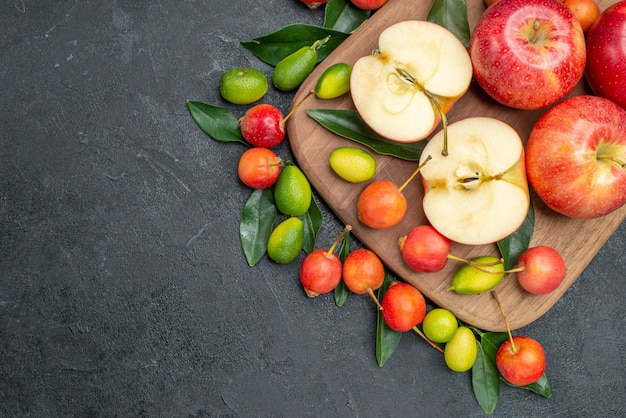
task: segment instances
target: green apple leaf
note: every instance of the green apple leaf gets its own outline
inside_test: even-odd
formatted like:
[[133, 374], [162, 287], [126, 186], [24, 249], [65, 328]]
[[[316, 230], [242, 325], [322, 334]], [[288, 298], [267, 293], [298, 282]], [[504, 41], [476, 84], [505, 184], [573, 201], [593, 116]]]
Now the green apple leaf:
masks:
[[285, 57], [305, 46], [311, 46], [317, 41], [329, 37], [327, 41], [317, 50], [318, 54], [317, 64], [324, 59], [348, 37], [350, 33], [346, 33], [339, 31], [314, 25], [304, 24], [291, 24], [269, 34], [248, 41], [240, 42], [240, 45], [252, 52], [255, 56], [271, 66], [275, 66]]
[[401, 159], [413, 161], [418, 161], [422, 151], [427, 141], [422, 141], [411, 143], [401, 143], [391, 141], [379, 135], [367, 125], [356, 111], [352, 110], [328, 109], [308, 109], [307, 114], [327, 129], [336, 134], [345, 138], [350, 139], [363, 145], [368, 147], [379, 154], [390, 155]]
[[507, 237], [497, 242], [497, 245], [503, 258], [505, 270], [513, 269], [522, 253], [529, 248], [530, 243], [534, 231], [535, 217], [534, 207], [531, 201], [528, 213], [522, 225], [513, 233]]
[[[388, 361], [399, 345], [403, 333], [391, 329], [385, 322], [379, 309], [377, 315], [376, 344], [376, 357], [379, 366], [382, 366]], [[386, 270], [384, 281], [377, 294], [378, 300], [382, 300], [385, 293], [389, 287], [396, 279]]]
[[454, 34], [462, 43], [467, 48], [469, 47], [470, 31], [468, 20], [467, 4], [465, 0], [434, 0], [432, 5], [427, 15], [426, 21], [436, 23], [444, 27]]
[[323, 215], [315, 199], [312, 198], [310, 207], [307, 212], [303, 217], [304, 229], [304, 237], [303, 250], [308, 254], [315, 249], [316, 239], [323, 222]]
[[224, 142], [239, 142], [249, 146], [249, 143], [243, 138], [238, 120], [232, 112], [228, 109], [223, 107], [212, 105], [197, 101], [187, 100], [186, 104], [192, 118], [201, 131], [217, 141]]
[[371, 16], [371, 11], [366, 11], [355, 6], [348, 0], [329, 0], [325, 6], [325, 11], [323, 27], [328, 28], [346, 33], [351, 33], [364, 23]]
[[[341, 280], [338, 286], [334, 290], [334, 298], [336, 306], [340, 307], [344, 305], [352, 292], [348, 289], [343, 280]], [[349, 231], [344, 237], [339, 252], [339, 257], [342, 263], [344, 262], [350, 252], [351, 238]]]
[[277, 216], [277, 210], [274, 202], [273, 193], [270, 189], [257, 189], [252, 192], [245, 204], [240, 222], [240, 240], [244, 254], [250, 267], [254, 266], [265, 254], [267, 250], [267, 243]]
[[472, 389], [477, 402], [485, 414], [492, 414], [496, 408], [499, 396], [500, 386], [500, 375], [490, 354], [486, 352], [483, 348], [482, 342], [477, 342], [478, 350], [478, 355], [472, 369]]

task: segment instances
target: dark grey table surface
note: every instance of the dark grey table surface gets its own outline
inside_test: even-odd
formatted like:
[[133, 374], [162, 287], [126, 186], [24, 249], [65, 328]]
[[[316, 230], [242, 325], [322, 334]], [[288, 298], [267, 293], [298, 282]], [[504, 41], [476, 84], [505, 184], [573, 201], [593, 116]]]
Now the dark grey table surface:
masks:
[[[413, 334], [406, 334], [392, 359], [382, 368], [375, 361], [375, 314], [371, 301], [356, 296], [337, 309], [329, 296], [311, 301], [302, 292], [297, 277], [299, 263], [281, 266], [264, 259], [252, 269], [246, 264], [238, 238], [239, 217], [250, 190], [237, 181], [236, 164], [243, 147], [213, 141], [199, 131], [185, 108], [187, 98], [225, 106], [217, 91], [220, 74], [233, 66], [251, 66], [271, 75], [271, 69], [238, 44], [292, 23], [323, 24], [323, 10], [310, 11], [296, 0], [178, 1], [47, 1], [11, 0], [0, 3], [0, 89], [0, 174], [0, 416], [390, 416], [482, 416], [473, 395], [469, 375], [449, 372], [440, 354]], [[548, 354], [547, 374], [554, 394], [551, 399], [503, 385], [495, 416], [626, 416], [624, 273], [626, 225], [622, 224], [563, 298], [544, 316], [522, 330], [542, 342]], [[325, 217], [317, 245], [328, 246], [343, 226], [316, 195]], [[264, 100], [287, 112], [293, 95], [271, 90]], [[287, 159], [291, 156], [287, 141], [276, 150]], [[234, 112], [242, 115], [244, 107], [232, 107]]]

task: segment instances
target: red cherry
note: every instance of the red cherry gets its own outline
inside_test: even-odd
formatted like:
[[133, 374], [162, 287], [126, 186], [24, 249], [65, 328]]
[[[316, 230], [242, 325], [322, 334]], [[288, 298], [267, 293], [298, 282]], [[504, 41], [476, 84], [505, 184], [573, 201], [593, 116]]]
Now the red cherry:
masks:
[[271, 148], [281, 143], [285, 136], [285, 127], [283, 121], [283, 116], [280, 110], [274, 106], [269, 104], [258, 104], [249, 109], [239, 121], [243, 137], [253, 146], [258, 147]]
[[423, 321], [426, 313], [426, 302], [421, 292], [416, 288], [408, 283], [394, 282], [387, 290], [384, 295], [381, 304], [383, 309], [382, 314], [386, 324], [392, 329], [399, 332], [403, 332], [408, 331]]
[[240, 157], [238, 168], [238, 175], [242, 182], [248, 186], [255, 189], [265, 189], [270, 187], [275, 184], [279, 176], [282, 164], [282, 160], [273, 151], [266, 148], [255, 147], [247, 150]]

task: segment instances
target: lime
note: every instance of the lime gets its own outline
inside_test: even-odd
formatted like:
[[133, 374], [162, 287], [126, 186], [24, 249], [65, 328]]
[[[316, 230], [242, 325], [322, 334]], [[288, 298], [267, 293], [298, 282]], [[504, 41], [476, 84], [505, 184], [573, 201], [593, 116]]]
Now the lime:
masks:
[[252, 103], [261, 99], [268, 92], [268, 82], [265, 74], [255, 69], [240, 67], [230, 69], [223, 74], [220, 81], [220, 94], [226, 100], [234, 104], [239, 104], [243, 105]]
[[304, 215], [308, 211], [312, 198], [312, 190], [309, 181], [301, 170], [296, 166], [288, 162], [280, 173], [274, 189], [274, 200], [279, 211], [285, 215], [298, 216]]
[[331, 99], [339, 97], [348, 92], [350, 88], [350, 77], [352, 68], [349, 64], [343, 63], [336, 63], [327, 68], [322, 74], [317, 81], [315, 89], [315, 93], [319, 99]]
[[458, 323], [457, 319], [453, 313], [443, 308], [436, 308], [429, 311], [424, 318], [422, 325], [423, 333], [432, 341], [438, 343], [447, 343], [453, 336], [458, 328]]
[[358, 183], [371, 180], [376, 175], [376, 168], [377, 164], [375, 158], [369, 153], [362, 149], [354, 147], [340, 147], [333, 150], [329, 158], [329, 162], [331, 167], [335, 173], [345, 180], [352, 183]]
[[280, 223], [270, 235], [268, 242], [267, 251], [269, 257], [277, 263], [284, 264], [291, 262], [296, 258], [302, 249], [304, 238], [304, 226], [302, 221], [296, 217], [290, 217]]

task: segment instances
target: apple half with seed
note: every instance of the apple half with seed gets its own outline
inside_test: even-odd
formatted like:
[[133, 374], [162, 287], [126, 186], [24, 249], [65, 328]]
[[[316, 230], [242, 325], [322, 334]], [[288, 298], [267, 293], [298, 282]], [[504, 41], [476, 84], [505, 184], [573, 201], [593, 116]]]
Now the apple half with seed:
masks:
[[415, 142], [423, 139], [432, 133], [456, 101], [468, 90], [472, 77], [472, 65], [467, 50], [454, 34], [440, 25], [426, 21], [410, 20], [391, 25], [380, 34], [378, 48], [372, 54], [359, 58], [353, 66], [350, 82], [350, 89], [355, 108], [365, 123], [380, 135], [389, 139], [400, 142]]
[[516, 231], [526, 218], [530, 204], [529, 191], [525, 168], [525, 153], [523, 144], [517, 132], [505, 122], [489, 117], [471, 117], [448, 125], [448, 156], [442, 155], [443, 131], [439, 131], [428, 143], [421, 154], [420, 163], [430, 156], [431, 160], [421, 168], [421, 172], [424, 189], [423, 208], [425, 216], [434, 228], [451, 240], [467, 245], [481, 245], [495, 242], [506, 237]]

